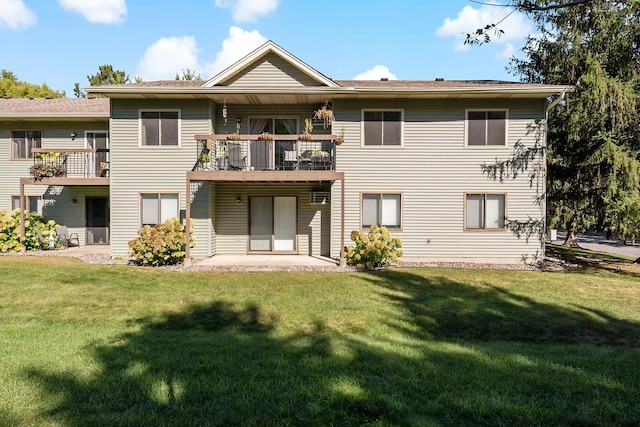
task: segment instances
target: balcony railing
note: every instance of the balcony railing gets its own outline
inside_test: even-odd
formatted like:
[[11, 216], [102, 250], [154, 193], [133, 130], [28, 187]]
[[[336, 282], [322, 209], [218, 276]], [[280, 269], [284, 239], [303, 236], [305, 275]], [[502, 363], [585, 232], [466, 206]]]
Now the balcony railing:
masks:
[[236, 140], [230, 139], [226, 136], [210, 135], [196, 135], [197, 145], [197, 158], [193, 170], [244, 171], [284, 171], [307, 170], [335, 170], [335, 135], [312, 135], [310, 140], [301, 139], [298, 135], [271, 135], [274, 140], [265, 140], [259, 135], [238, 135]]
[[83, 178], [104, 177], [109, 177], [109, 149], [82, 149], [76, 148], [68, 149], [64, 148], [48, 149], [40, 149], [32, 149], [34, 166], [30, 169], [30, 173], [33, 178], [38, 179], [53, 177]]

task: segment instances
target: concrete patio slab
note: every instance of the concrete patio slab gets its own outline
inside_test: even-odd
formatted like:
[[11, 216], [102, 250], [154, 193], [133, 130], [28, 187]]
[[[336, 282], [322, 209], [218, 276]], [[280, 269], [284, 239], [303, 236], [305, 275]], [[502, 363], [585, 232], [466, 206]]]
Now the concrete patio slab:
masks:
[[317, 256], [295, 255], [216, 255], [209, 258], [194, 261], [193, 266], [243, 266], [262, 267], [310, 266], [329, 267], [336, 266], [336, 261], [330, 258]]

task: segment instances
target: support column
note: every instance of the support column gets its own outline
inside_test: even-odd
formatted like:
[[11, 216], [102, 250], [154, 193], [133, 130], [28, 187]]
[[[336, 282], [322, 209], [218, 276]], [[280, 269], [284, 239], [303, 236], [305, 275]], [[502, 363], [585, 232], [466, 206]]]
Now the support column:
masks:
[[186, 224], [185, 237], [186, 242], [185, 251], [185, 255], [184, 266], [191, 266], [190, 247], [190, 240], [191, 230], [190, 226], [191, 214], [191, 190], [190, 192], [191, 179], [188, 172], [187, 174], [186, 185], [186, 205], [185, 220]]
[[26, 235], [25, 228], [25, 200], [24, 187], [24, 183], [21, 179], [20, 182], [19, 206], [20, 212], [20, 234], [21, 252], [26, 252], [25, 239]]
[[345, 179], [343, 175], [341, 182], [341, 227], [340, 246], [340, 258], [339, 263], [340, 267], [346, 267], [345, 249], [344, 251], [345, 243], [345, 183]]

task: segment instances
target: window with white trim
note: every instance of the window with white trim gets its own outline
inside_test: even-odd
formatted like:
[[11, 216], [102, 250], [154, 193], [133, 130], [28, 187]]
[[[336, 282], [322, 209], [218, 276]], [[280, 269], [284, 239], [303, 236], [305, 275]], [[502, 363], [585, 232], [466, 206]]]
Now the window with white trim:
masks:
[[506, 146], [507, 124], [507, 110], [466, 110], [466, 123], [467, 127], [466, 132], [467, 142], [467, 146]]
[[32, 159], [32, 149], [37, 148], [41, 148], [42, 138], [42, 131], [36, 130], [15, 130], [11, 132], [11, 159]]
[[362, 114], [363, 126], [363, 132], [364, 138], [363, 145], [368, 146], [398, 146], [402, 145], [402, 134], [403, 110], [391, 110], [387, 111], [377, 110], [363, 110]]
[[391, 228], [401, 228], [401, 194], [380, 193], [376, 194], [367, 193], [362, 195], [362, 228], [367, 228], [374, 224]]
[[177, 109], [172, 111], [140, 111], [141, 141], [141, 146], [179, 146], [179, 131], [180, 113]]
[[148, 225], [153, 226], [157, 224], [164, 223], [167, 219], [174, 218], [179, 218], [179, 197], [178, 193], [141, 193], [141, 225], [143, 226]]
[[506, 194], [472, 193], [465, 193], [465, 230], [501, 230], [505, 228]]
[[[44, 201], [41, 195], [26, 195], [25, 209], [30, 212], [39, 214], [43, 216], [43, 211]], [[12, 210], [19, 209], [20, 207], [20, 196], [11, 196], [11, 202]]]

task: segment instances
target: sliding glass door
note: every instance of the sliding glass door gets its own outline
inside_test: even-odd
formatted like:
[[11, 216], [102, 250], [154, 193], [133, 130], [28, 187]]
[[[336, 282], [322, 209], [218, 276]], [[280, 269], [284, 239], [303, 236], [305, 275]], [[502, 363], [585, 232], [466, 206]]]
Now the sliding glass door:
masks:
[[297, 252], [297, 198], [293, 196], [252, 196], [249, 200], [250, 211], [249, 238], [249, 252], [255, 252], [288, 253]]

